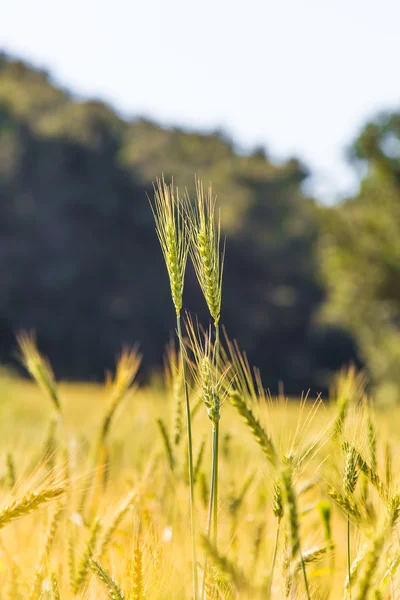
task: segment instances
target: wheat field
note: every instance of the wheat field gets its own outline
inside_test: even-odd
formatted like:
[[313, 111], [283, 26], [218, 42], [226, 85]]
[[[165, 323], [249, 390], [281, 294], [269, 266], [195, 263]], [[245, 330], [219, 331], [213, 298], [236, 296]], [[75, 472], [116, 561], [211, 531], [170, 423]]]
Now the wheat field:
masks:
[[[128, 598], [187, 599], [191, 597], [191, 545], [189, 525], [189, 491], [181, 391], [169, 380], [155, 382], [151, 388], [125, 389], [101, 454], [97, 444], [113, 395], [113, 386], [61, 384], [57, 389], [63, 416], [56, 414], [39, 386], [3, 375], [0, 386], [2, 394], [0, 427], [2, 443], [0, 526], [0, 598]], [[339, 499], [349, 497], [362, 514], [350, 516], [351, 568], [361, 559], [353, 587], [353, 598], [397, 598], [396, 570], [400, 555], [396, 529], [387, 532], [371, 577], [370, 588], [360, 595], [359, 588], [369, 566], [368, 552], [374, 549], [396, 486], [396, 459], [400, 442], [396, 426], [399, 410], [373, 413], [362, 400], [354, 372], [343, 373], [329, 403], [324, 404], [276, 398], [251, 407], [265, 431], [269, 431], [279, 456], [308, 454], [295, 471], [294, 485], [301, 550], [305, 560], [311, 598], [350, 598], [345, 586], [347, 571], [347, 514]], [[276, 487], [281, 467], [273, 469], [251, 430], [229, 402], [224, 403], [220, 453], [217, 548], [204, 543], [207, 519], [211, 453], [207, 415], [202, 405], [194, 406], [195, 508], [199, 554], [199, 576], [207, 556], [210, 570], [205, 598], [306, 598], [297, 558], [291, 554], [291, 515], [287, 497], [281, 495], [282, 517], [276, 515]], [[333, 433], [338, 413], [337, 397], [347, 389], [353, 394], [343, 427], [342, 440], [348, 440], [375, 470], [379, 483], [359, 469], [355, 491], [346, 493], [345, 480], [347, 453]], [[56, 493], [29, 511], [2, 525], [1, 514], [32, 492], [39, 494], [47, 490]], [[95, 564], [100, 564], [118, 585], [120, 597], [95, 572]], [[280, 522], [273, 581], [270, 580], [278, 522]], [[160, 420], [164, 425], [170, 445], [169, 453], [160, 430]], [[378, 488], [389, 484], [388, 500]], [[296, 573], [290, 572], [295, 561]], [[373, 439], [369, 434], [373, 422]]]
[[[399, 598], [400, 539], [398, 533], [400, 506], [398, 467], [400, 436], [396, 427], [400, 409], [380, 410], [366, 393], [366, 376], [350, 367], [337, 375], [328, 398], [305, 396], [299, 399], [270, 396], [257, 370], [250, 366], [244, 352], [220, 328], [223, 300], [223, 269], [226, 251], [221, 240], [219, 214], [211, 186], [207, 190], [197, 180], [195, 202], [161, 179], [157, 181], [151, 206], [171, 288], [171, 308], [176, 314], [176, 335], [165, 351], [165, 371], [154, 375], [152, 383], [140, 388], [136, 383], [143, 358], [137, 348], [125, 349], [103, 385], [57, 383], [50, 364], [37, 346], [33, 335], [19, 335], [20, 359], [32, 381], [1, 373], [0, 436], [0, 600], [112, 599], [117, 600], [226, 600], [230, 599], [355, 600]], [[191, 260], [212, 321], [204, 327], [193, 317], [182, 312], [186, 263]]]

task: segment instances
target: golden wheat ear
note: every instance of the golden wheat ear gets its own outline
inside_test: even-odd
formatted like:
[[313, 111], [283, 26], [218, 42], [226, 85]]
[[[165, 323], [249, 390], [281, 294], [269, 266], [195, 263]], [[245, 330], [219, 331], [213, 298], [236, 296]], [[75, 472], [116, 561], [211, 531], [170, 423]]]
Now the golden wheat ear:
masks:
[[145, 600], [144, 582], [143, 571], [143, 554], [141, 545], [138, 540], [135, 545], [132, 563], [131, 564], [131, 571], [130, 575], [131, 583], [131, 593], [130, 598], [133, 600]]
[[250, 407], [248, 407], [244, 398], [239, 392], [233, 391], [229, 398], [231, 403], [237, 410], [247, 426], [255, 440], [259, 445], [270, 463], [275, 468], [276, 468], [278, 460], [276, 449], [271, 438], [262, 426]]
[[113, 536], [122, 521], [132, 507], [138, 500], [140, 496], [139, 492], [135, 489], [129, 492], [127, 496], [116, 510], [113, 515], [110, 522], [104, 531], [100, 540], [97, 555], [100, 559], [104, 555], [112, 541]]
[[17, 338], [21, 353], [22, 362], [26, 369], [42, 390], [50, 399], [58, 413], [61, 413], [61, 407], [54, 375], [50, 364], [40, 353], [37, 347], [34, 334], [21, 333]]
[[9, 523], [38, 509], [41, 505], [61, 496], [64, 492], [64, 488], [60, 486], [53, 486], [55, 487], [43, 488], [33, 492], [29, 492], [21, 497], [13, 501], [7, 506], [0, 511], [0, 528], [2, 528]]
[[118, 359], [115, 376], [112, 381], [108, 380], [107, 385], [110, 391], [110, 399], [103, 420], [101, 429], [100, 442], [104, 443], [108, 435], [113, 418], [118, 408], [121, 404], [132, 385], [136, 377], [143, 357], [139, 354], [137, 346], [131, 349], [124, 349]]

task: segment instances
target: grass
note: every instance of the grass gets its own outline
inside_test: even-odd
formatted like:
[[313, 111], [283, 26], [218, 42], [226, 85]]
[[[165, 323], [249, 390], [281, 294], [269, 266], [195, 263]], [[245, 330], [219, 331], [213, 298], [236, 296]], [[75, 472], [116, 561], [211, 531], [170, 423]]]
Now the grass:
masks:
[[[351, 368], [339, 374], [328, 403], [306, 397], [299, 399], [271, 398], [236, 343], [220, 338], [223, 258], [220, 248], [220, 224], [211, 187], [205, 195], [200, 181], [196, 183], [197, 195], [193, 205], [186, 194], [182, 201], [176, 189], [159, 180], [152, 205], [157, 231], [170, 280], [171, 297], [177, 320], [177, 349], [171, 343], [166, 354], [165, 379], [141, 390], [134, 384], [141, 360], [136, 348], [124, 350], [117, 362], [114, 376], [108, 375], [104, 386], [59, 384], [48, 361], [42, 357], [31, 335], [19, 337], [23, 363], [36, 384], [0, 374], [0, 437], [0, 600], [114, 599], [154, 600], [281, 600], [375, 599], [394, 600], [400, 596], [400, 544], [397, 529], [400, 514], [399, 471], [396, 461], [400, 448], [400, 434], [397, 427], [400, 409], [392, 409], [390, 414], [374, 409], [365, 392], [365, 377]], [[203, 329], [189, 316], [181, 320], [186, 260], [190, 255], [210, 314], [211, 324]]]

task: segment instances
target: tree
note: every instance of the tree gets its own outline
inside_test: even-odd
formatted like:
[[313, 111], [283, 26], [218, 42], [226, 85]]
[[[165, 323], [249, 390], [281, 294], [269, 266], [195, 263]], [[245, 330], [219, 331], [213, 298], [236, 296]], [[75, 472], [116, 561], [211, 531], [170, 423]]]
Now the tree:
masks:
[[321, 244], [323, 271], [330, 290], [329, 301], [325, 313], [329, 318], [342, 323], [354, 336], [381, 401], [389, 402], [400, 399], [400, 172], [400, 114], [384, 114], [366, 126], [353, 147], [352, 155], [354, 160], [362, 161], [366, 173], [358, 195], [327, 211], [323, 218], [325, 235]]
[[[287, 391], [296, 394], [309, 387], [326, 388], [329, 377], [321, 378], [321, 370], [334, 371], [353, 353], [349, 338], [333, 327], [325, 328], [314, 321], [325, 292], [318, 277], [316, 251], [319, 234], [319, 210], [315, 201], [303, 195], [301, 187], [308, 170], [294, 159], [275, 165], [260, 148], [249, 154], [239, 153], [227, 135], [218, 131], [209, 134], [164, 128], [143, 119], [127, 122], [100, 101], [79, 101], [53, 84], [49, 74], [4, 56], [0, 56], [0, 283], [0, 351], [4, 360], [9, 361], [14, 352], [10, 332], [35, 328], [41, 348], [50, 356], [58, 376], [73, 378], [100, 378], [124, 343], [139, 341], [149, 370], [162, 364], [163, 347], [175, 325], [170, 309], [168, 284], [146, 195], [152, 191], [152, 181], [163, 172], [192, 194], [195, 174], [212, 184], [221, 205], [223, 233], [227, 240], [227, 249], [222, 320], [228, 331], [248, 352], [250, 362], [260, 366], [266, 385], [275, 391], [281, 379]], [[208, 317], [193, 273], [189, 269], [184, 296], [185, 308], [199, 314], [204, 323]]]

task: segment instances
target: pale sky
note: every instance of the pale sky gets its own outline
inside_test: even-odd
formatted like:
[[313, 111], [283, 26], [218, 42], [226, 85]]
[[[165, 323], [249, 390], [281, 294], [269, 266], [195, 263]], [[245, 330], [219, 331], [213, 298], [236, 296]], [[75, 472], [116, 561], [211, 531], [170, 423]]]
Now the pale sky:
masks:
[[312, 190], [327, 202], [346, 193], [356, 181], [352, 170], [345, 166], [344, 152], [365, 121], [381, 110], [400, 107], [399, 57], [400, 53], [400, 0], [202, 0], [196, 3], [189, 0], [0, 0], [0, 48], [25, 58], [50, 70], [57, 82], [83, 97], [97, 97], [110, 103], [126, 116], [148, 116], [165, 125], [171, 124], [204, 130], [223, 128], [244, 150], [259, 144], [265, 146], [270, 156], [278, 160], [294, 155], [304, 160], [313, 171]]

